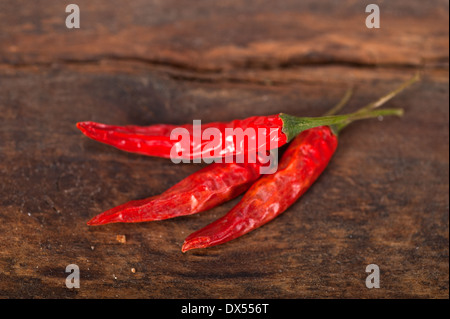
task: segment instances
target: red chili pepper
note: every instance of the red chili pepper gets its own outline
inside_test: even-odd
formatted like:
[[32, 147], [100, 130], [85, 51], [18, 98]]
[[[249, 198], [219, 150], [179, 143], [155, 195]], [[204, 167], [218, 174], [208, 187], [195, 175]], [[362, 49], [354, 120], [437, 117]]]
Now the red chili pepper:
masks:
[[304, 131], [291, 143], [281, 159], [276, 173], [269, 175], [265, 175], [255, 182], [245, 194], [241, 201], [226, 215], [186, 238], [182, 248], [183, 252], [192, 249], [209, 247], [227, 242], [263, 225], [283, 212], [290, 206], [308, 189], [324, 170], [335, 151], [338, 143], [337, 137], [328, 126], [323, 126]]
[[[171, 158], [171, 150], [178, 144], [178, 149], [181, 153], [184, 149], [178, 142], [178, 140], [171, 139], [171, 132], [176, 129], [184, 129], [189, 133], [190, 143], [190, 149], [186, 151], [189, 159], [198, 158], [212, 158], [211, 154], [213, 150], [207, 147], [210, 142], [210, 139], [205, 140], [200, 137], [200, 146], [194, 138], [195, 134], [195, 125], [191, 124], [186, 124], [177, 126], [168, 124], [159, 124], [148, 126], [122, 126], [108, 125], [89, 121], [77, 123], [77, 127], [87, 136], [97, 141], [108, 144], [125, 151], [146, 155], [167, 158]], [[220, 131], [222, 140], [221, 145], [225, 145], [227, 136], [224, 130], [240, 128], [244, 130], [247, 128], [253, 128], [256, 132], [258, 129], [264, 129], [265, 142], [262, 142], [257, 149], [265, 151], [269, 149], [264, 146], [270, 143], [271, 140], [275, 142], [276, 147], [283, 145], [287, 142], [286, 135], [281, 132], [282, 122], [281, 118], [277, 115], [271, 116], [256, 116], [241, 120], [236, 120], [229, 122], [217, 122], [202, 124], [200, 134], [202, 134], [206, 129], [213, 128]], [[233, 144], [232, 148], [228, 147], [224, 151], [220, 156], [224, 157], [236, 155], [245, 151], [242, 147], [237, 153]], [[256, 134], [251, 138], [256, 139]]]
[[166, 219], [170, 218], [198, 213], [210, 209], [236, 197], [245, 192], [260, 175], [260, 162], [254, 164], [250, 163], [239, 164], [233, 163], [215, 163], [207, 166], [184, 179], [160, 195], [141, 200], [134, 200], [111, 209], [95, 217], [88, 222], [88, 225], [101, 225], [110, 223], [123, 222], [129, 223], [134, 222], [141, 222]]
[[[197, 128], [192, 123], [180, 126], [160, 124], [147, 127], [131, 126], [119, 126], [109, 125], [92, 122], [80, 122], [76, 125], [85, 135], [93, 139], [116, 147], [122, 150], [152, 156], [168, 158], [173, 158], [171, 151], [175, 148], [182, 158], [192, 159], [199, 158], [224, 158], [249, 153], [266, 152], [271, 149], [280, 147], [288, 142], [301, 132], [308, 129], [324, 125], [337, 125], [358, 119], [369, 118], [379, 115], [375, 112], [368, 111], [350, 114], [320, 117], [313, 118], [309, 117], [296, 117], [281, 113], [276, 115], [264, 116], [256, 116], [241, 120], [235, 120], [227, 123], [219, 122], [210, 123]], [[176, 128], [185, 129], [189, 136], [188, 147], [182, 145], [178, 139], [171, 139], [170, 133]], [[233, 130], [240, 129], [244, 131], [249, 128], [253, 134], [248, 135], [249, 140], [247, 144], [234, 141], [236, 136], [226, 129]], [[213, 128], [220, 132], [220, 140], [219, 145], [211, 146], [211, 138], [203, 139], [203, 134], [207, 128]], [[220, 149], [219, 155], [215, 150]], [[195, 133], [198, 128], [199, 132]]]
[[[182, 247], [183, 252], [197, 248], [205, 248], [224, 243], [241, 236], [267, 223], [283, 212], [294, 203], [306, 192], [327, 166], [338, 145], [337, 133], [353, 120], [350, 120], [332, 127], [324, 126], [310, 129], [297, 136], [287, 149], [280, 160], [277, 172], [271, 175], [265, 175], [255, 182], [245, 194], [240, 202], [230, 211], [226, 215], [187, 237]], [[418, 75], [384, 97], [357, 111], [363, 113], [381, 105], [408, 86], [418, 80]]]

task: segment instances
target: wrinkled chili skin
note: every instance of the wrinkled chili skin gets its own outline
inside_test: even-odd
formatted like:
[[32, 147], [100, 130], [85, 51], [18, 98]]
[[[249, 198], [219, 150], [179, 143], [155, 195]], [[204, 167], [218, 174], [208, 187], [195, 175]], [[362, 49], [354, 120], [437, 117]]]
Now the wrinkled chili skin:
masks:
[[238, 163], [214, 163], [205, 167], [184, 179], [163, 193], [146, 199], [131, 201], [111, 209], [95, 217], [88, 222], [88, 225], [100, 225], [120, 222], [127, 223], [160, 220], [181, 216], [193, 214], [210, 209], [238, 196], [247, 190], [255, 180], [260, 177], [260, 162], [254, 164], [250, 163], [236, 164]]
[[[179, 128], [187, 130], [190, 136], [190, 149], [185, 151], [188, 159], [201, 158], [213, 158], [212, 153], [213, 149], [210, 148], [210, 140], [199, 139], [199, 143], [194, 137], [195, 128], [193, 124], [178, 125], [161, 124], [146, 126], [137, 126], [133, 125], [125, 126], [108, 125], [89, 121], [77, 123], [77, 127], [87, 136], [95, 140], [115, 147], [121, 150], [151, 156], [167, 158], [172, 158], [171, 153], [172, 148], [176, 146], [181, 152], [184, 148], [180, 144], [178, 140], [171, 140], [170, 135], [173, 130]], [[277, 115], [261, 116], [255, 116], [244, 119], [227, 122], [214, 122], [201, 125], [201, 133], [210, 128], [217, 129], [221, 134], [221, 145], [216, 147], [223, 150], [219, 156], [223, 158], [236, 155], [241, 153], [253, 151], [266, 151], [272, 148], [277, 148], [287, 143], [287, 136], [282, 132], [283, 126], [283, 122], [278, 113]], [[251, 128], [257, 133], [259, 129], [264, 131], [265, 141], [257, 141], [255, 150], [245, 147], [239, 148], [239, 144], [233, 147], [225, 146], [228, 135], [225, 129], [236, 129], [238, 128], [244, 130]], [[257, 134], [254, 134], [251, 138], [257, 140]]]
[[327, 166], [337, 147], [338, 143], [337, 137], [328, 126], [322, 126], [304, 131], [293, 140], [282, 156], [276, 174], [265, 175], [253, 184], [241, 200], [231, 211], [221, 218], [187, 237], [182, 248], [183, 252], [196, 248], [204, 248], [224, 243], [243, 235], [248, 232], [263, 225], [283, 212], [297, 200], [315, 181]]

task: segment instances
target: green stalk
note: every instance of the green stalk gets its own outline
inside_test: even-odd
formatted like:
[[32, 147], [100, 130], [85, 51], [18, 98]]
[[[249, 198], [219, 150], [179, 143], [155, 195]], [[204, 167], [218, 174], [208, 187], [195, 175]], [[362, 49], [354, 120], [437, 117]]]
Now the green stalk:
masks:
[[384, 109], [382, 110], [366, 111], [362, 112], [360, 111], [353, 113], [343, 115], [339, 115], [318, 117], [297, 117], [282, 113], [279, 115], [283, 122], [283, 133], [286, 134], [288, 141], [292, 140], [297, 135], [305, 130], [320, 126], [338, 126], [342, 124], [347, 124], [354, 121], [363, 119], [376, 118], [382, 116], [396, 115], [399, 116], [403, 115], [403, 109]]
[[358, 112], [363, 112], [377, 108], [381, 106], [397, 95], [410, 86], [420, 80], [420, 75], [421, 74], [417, 73], [410, 79], [403, 83], [397, 88], [384, 96], [373, 102], [365, 106], [358, 110]]
[[[372, 110], [381, 106], [410, 86], [420, 80], [420, 75], [421, 74], [417, 73], [411, 79], [403, 83], [397, 88], [384, 96], [373, 102], [372, 102], [356, 111], [356, 113], [362, 112], [363, 113]], [[346, 124], [345, 122], [335, 126], [334, 129], [335, 132], [339, 132], [344, 128], [352, 122], [347, 122]]]
[[399, 87], [373, 102], [372, 102], [353, 113], [344, 115], [332, 115], [339, 111], [348, 101], [351, 97], [352, 91], [348, 91], [342, 100], [322, 117], [315, 118], [311, 117], [296, 117], [282, 113], [280, 116], [283, 122], [283, 133], [285, 133], [289, 141], [303, 131], [314, 127], [326, 125], [331, 127], [336, 134], [351, 123], [357, 120], [393, 115], [402, 116], [404, 111], [401, 109], [394, 109], [374, 110], [387, 102], [411, 85], [420, 79], [419, 73], [416, 73], [414, 77], [400, 85]]

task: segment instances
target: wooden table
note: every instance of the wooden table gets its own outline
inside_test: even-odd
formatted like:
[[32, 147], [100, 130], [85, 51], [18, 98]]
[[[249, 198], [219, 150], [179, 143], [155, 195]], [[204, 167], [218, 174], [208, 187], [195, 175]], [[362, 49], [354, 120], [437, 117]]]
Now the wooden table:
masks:
[[[448, 1], [299, 1], [239, 0], [220, 1], [76, 0], [82, 15], [80, 29], [66, 29], [66, 4], [55, 1], [16, 1], [0, 1], [0, 298], [448, 298], [449, 288], [449, 14]], [[186, 123], [198, 118], [205, 122], [284, 112], [309, 116], [319, 116], [338, 101], [349, 87], [357, 89], [346, 111], [354, 110], [391, 90], [419, 70], [423, 80], [388, 103], [390, 107], [405, 108], [405, 117], [355, 122], [341, 134], [339, 148], [327, 170], [301, 200], [269, 224], [227, 244], [183, 254], [180, 249], [186, 236], [226, 213], [239, 199], [198, 215], [157, 222], [87, 227], [86, 221], [102, 211], [125, 202], [158, 194], [204, 165], [175, 165], [171, 161], [126, 153], [86, 138], [75, 128], [75, 122], [89, 120], [113, 124]], [[365, 6], [370, 3], [380, 4], [381, 28], [367, 29]], [[65, 284], [68, 264], [78, 264], [80, 271], [80, 289], [68, 289]], [[369, 263], [380, 267], [380, 289], [368, 289], [365, 284]], [[126, 243], [118, 242], [116, 235], [126, 235]]]

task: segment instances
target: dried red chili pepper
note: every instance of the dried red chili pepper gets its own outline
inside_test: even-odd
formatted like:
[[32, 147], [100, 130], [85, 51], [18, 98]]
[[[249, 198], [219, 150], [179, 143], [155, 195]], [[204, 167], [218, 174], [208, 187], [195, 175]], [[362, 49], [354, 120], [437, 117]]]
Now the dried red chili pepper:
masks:
[[[337, 132], [341, 130], [352, 121], [348, 121], [332, 128], [328, 126], [323, 126], [307, 130], [298, 135], [289, 146], [279, 162], [278, 171], [271, 175], [265, 175], [255, 182], [245, 194], [240, 202], [230, 211], [226, 215], [187, 237], [182, 247], [183, 252], [197, 248], [205, 248], [224, 243], [241, 236], [265, 224], [283, 212], [294, 203], [306, 192], [327, 166], [338, 145]], [[369, 104], [358, 112], [364, 112], [381, 105], [418, 79], [417, 76], [376, 102]]]
[[284, 211], [298, 199], [312, 184], [324, 170], [335, 151], [338, 143], [337, 137], [328, 126], [320, 126], [303, 132], [291, 143], [281, 159], [276, 173], [269, 175], [265, 175], [255, 182], [245, 194], [241, 201], [226, 215], [186, 238], [182, 248], [183, 252], [192, 249], [209, 247], [227, 242], [263, 225]]
[[[122, 150], [152, 156], [168, 158], [173, 158], [172, 149], [176, 148], [183, 158], [191, 159], [200, 158], [234, 157], [246, 153], [266, 152], [273, 148], [277, 148], [287, 143], [301, 132], [310, 128], [326, 125], [335, 125], [349, 121], [377, 116], [376, 112], [368, 111], [350, 114], [320, 117], [297, 117], [281, 113], [276, 115], [262, 116], [256, 116], [241, 120], [235, 120], [227, 123], [217, 122], [201, 125], [201, 129], [196, 133], [197, 128], [192, 123], [180, 126], [161, 124], [147, 127], [133, 126], [119, 126], [109, 125], [92, 122], [80, 122], [76, 125], [85, 135], [93, 139], [116, 147]], [[171, 139], [170, 134], [175, 128], [184, 129], [188, 132], [190, 141], [188, 148], [181, 144], [179, 140]], [[249, 136], [248, 143], [237, 143], [233, 140], [236, 136], [229, 132], [239, 128], [244, 131], [249, 128], [256, 133]], [[207, 128], [217, 129], [221, 137], [220, 145], [211, 146], [211, 138], [204, 139], [203, 134]], [[221, 149], [219, 155], [215, 150]], [[260, 140], [259, 136], [264, 136]], [[390, 110], [394, 112], [399, 110]]]
[[215, 163], [207, 166], [189, 176], [170, 188], [162, 194], [145, 199], [131, 201], [111, 209], [95, 217], [88, 222], [88, 225], [101, 225], [111, 223], [124, 222], [128, 223], [135, 222], [141, 222], [166, 219], [170, 218], [198, 213], [210, 209], [236, 197], [245, 192], [256, 179], [260, 177], [260, 162], [254, 163], [245, 163], [241, 164], [235, 163]]

